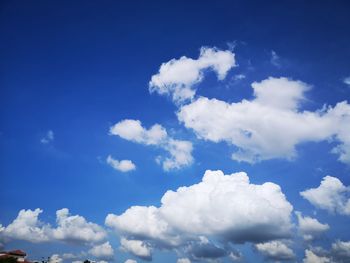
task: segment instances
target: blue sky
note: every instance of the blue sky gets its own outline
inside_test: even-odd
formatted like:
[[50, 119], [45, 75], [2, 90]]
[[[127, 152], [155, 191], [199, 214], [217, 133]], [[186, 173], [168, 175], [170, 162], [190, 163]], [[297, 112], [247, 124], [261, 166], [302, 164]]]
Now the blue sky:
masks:
[[3, 1], [0, 6], [1, 60], [0, 68], [1, 80], [0, 173], [3, 188], [0, 193], [0, 246], [5, 250], [20, 248], [26, 251], [32, 260], [52, 256], [52, 262], [72, 262], [86, 259], [111, 262], [187, 262], [347, 262], [350, 257], [350, 235], [348, 228], [350, 217], [350, 38], [349, 3], [345, 1], [217, 1], [143, 1]]

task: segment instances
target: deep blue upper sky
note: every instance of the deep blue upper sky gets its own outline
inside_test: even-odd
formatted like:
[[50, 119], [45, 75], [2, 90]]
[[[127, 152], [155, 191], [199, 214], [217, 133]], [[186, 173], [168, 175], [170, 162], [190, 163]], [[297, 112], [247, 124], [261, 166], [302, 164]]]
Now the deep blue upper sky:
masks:
[[[231, 160], [232, 145], [197, 139], [194, 133], [177, 120], [178, 107], [168, 97], [149, 92], [148, 86], [151, 76], [157, 73], [161, 63], [184, 56], [196, 59], [202, 46], [227, 50], [234, 42], [237, 67], [229, 71], [225, 81], [219, 82], [213, 72], [208, 72], [198, 87], [198, 95], [234, 103], [252, 97], [251, 83], [273, 77], [284, 77], [309, 83], [314, 88], [306, 93], [307, 100], [302, 107], [313, 112], [325, 104], [333, 106], [338, 102], [350, 99], [350, 86], [342, 81], [350, 75], [350, 5], [348, 1], [1, 1], [0, 6], [0, 162], [1, 187], [0, 196], [0, 223], [5, 227], [14, 220], [21, 209], [42, 208], [41, 220], [55, 225], [55, 211], [67, 207], [73, 215], [78, 214], [103, 227], [107, 213], [120, 214], [133, 205], [159, 206], [161, 197], [167, 190], [199, 183], [206, 169], [219, 169], [228, 174], [241, 171], [247, 172], [252, 183], [260, 184], [270, 181], [280, 185], [288, 200], [296, 210], [312, 217], [317, 210], [317, 219], [331, 227], [326, 236], [315, 242], [326, 247], [337, 239], [350, 241], [346, 226], [350, 223], [349, 216], [332, 214], [316, 209], [298, 194], [302, 190], [317, 187], [324, 176], [329, 175], [339, 178], [346, 186], [350, 185], [349, 165], [337, 161], [338, 156], [329, 153], [334, 143], [322, 142], [306, 142], [297, 146], [299, 156], [294, 160], [274, 159], [251, 164]], [[112, 125], [124, 119], [140, 120], [147, 129], [158, 122], [175, 138], [192, 141], [194, 164], [182, 169], [165, 172], [153, 159], [165, 152], [161, 149], [131, 142], [108, 134]], [[35, 244], [15, 239], [5, 244], [5, 249], [23, 248], [34, 258], [53, 254], [76, 253], [89, 250], [89, 246], [51, 242]], [[108, 154], [119, 160], [130, 159], [138, 166], [135, 171], [124, 173], [114, 170], [105, 162]], [[109, 233], [109, 240], [115, 251], [115, 263], [133, 257], [119, 250], [119, 236]], [[176, 255], [172, 252], [155, 252], [153, 262], [176, 262]], [[243, 250], [248, 262], [261, 262], [263, 258], [247, 246]], [[50, 130], [55, 136], [49, 143], [40, 143]], [[299, 261], [304, 257], [304, 248], [296, 246], [295, 250]], [[229, 82], [239, 73], [247, 76], [238, 83]], [[271, 62], [272, 50], [278, 57], [278, 67]]]

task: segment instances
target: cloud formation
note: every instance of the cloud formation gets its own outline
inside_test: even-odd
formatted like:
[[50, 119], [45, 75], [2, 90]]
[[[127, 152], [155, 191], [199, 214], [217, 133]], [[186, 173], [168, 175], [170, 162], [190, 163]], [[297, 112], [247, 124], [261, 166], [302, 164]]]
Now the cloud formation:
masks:
[[320, 247], [312, 247], [308, 249], [305, 250], [305, 257], [303, 261], [305, 263], [345, 263], [350, 262], [350, 241], [342, 241], [338, 240], [333, 243], [332, 244], [330, 249], [326, 250]]
[[114, 251], [112, 247], [108, 241], [102, 244], [92, 247], [89, 251], [89, 253], [97, 258], [106, 260], [110, 260], [113, 259], [114, 255]]
[[337, 240], [336, 242], [332, 244], [331, 251], [331, 255], [333, 259], [337, 262], [345, 263], [346, 262], [350, 262], [350, 241], [343, 241]]
[[46, 134], [40, 141], [42, 144], [47, 144], [53, 141], [54, 139], [54, 132], [51, 130], [49, 130]]
[[281, 241], [271, 241], [269, 242], [256, 244], [255, 247], [264, 257], [270, 260], [279, 261], [288, 260], [292, 260], [295, 256], [293, 250], [289, 248], [286, 244]]
[[66, 207], [62, 209], [57, 211], [56, 216], [57, 228], [53, 229], [53, 237], [58, 240], [77, 242], [82, 242], [91, 243], [98, 242], [106, 238], [106, 233], [102, 227], [96, 224], [91, 222], [87, 222], [85, 218], [81, 216], [77, 215], [70, 215], [69, 211]]
[[324, 256], [320, 256], [316, 254], [311, 250], [310, 249], [306, 249], [305, 252], [305, 258], [303, 259], [303, 263], [332, 263], [330, 259], [329, 258]]
[[34, 210], [27, 209], [29, 210], [20, 210], [20, 211], [16, 219], [6, 227], [4, 229], [2, 232], [5, 237], [12, 239], [16, 239], [23, 240], [35, 243], [44, 242], [49, 240], [50, 238], [51, 229], [49, 225], [43, 223], [38, 219], [39, 215], [44, 211], [38, 208]]
[[49, 263], [59, 263], [63, 262], [63, 260], [58, 254], [55, 254], [51, 255], [51, 256], [48, 262]]
[[300, 192], [300, 195], [310, 202], [311, 204], [320, 209], [324, 209], [331, 213], [336, 213], [346, 215], [350, 215], [350, 186], [344, 186], [342, 182], [338, 178], [330, 176], [323, 177], [323, 179], [319, 187], [310, 189]]
[[144, 242], [139, 240], [129, 240], [125, 238], [121, 238], [120, 242], [121, 244], [121, 249], [134, 255], [140, 258], [148, 261], [152, 260], [152, 250], [147, 243]]
[[191, 59], [184, 56], [179, 59], [173, 59], [161, 65], [159, 71], [156, 75], [153, 75], [149, 84], [149, 89], [151, 93], [156, 92], [161, 95], [170, 95], [175, 103], [182, 103], [193, 98], [196, 92], [194, 85], [200, 83], [204, 76], [204, 71], [207, 69], [211, 69], [216, 73], [219, 80], [223, 80], [230, 69], [235, 66], [235, 56], [230, 50], [223, 51], [215, 48], [201, 47], [198, 59]]
[[53, 229], [50, 225], [40, 221], [38, 217], [43, 211], [38, 208], [34, 210], [21, 210], [15, 220], [2, 230], [2, 235], [9, 239], [23, 240], [35, 243], [50, 241], [58, 241], [80, 243], [93, 243], [98, 242], [106, 238], [106, 232], [101, 226], [87, 221], [84, 217], [77, 215], [71, 216], [67, 207], [56, 211], [56, 217], [57, 227]]
[[193, 147], [191, 142], [183, 140], [177, 140], [170, 137], [167, 133], [165, 128], [158, 124], [153, 125], [152, 127], [148, 129], [144, 128], [139, 120], [126, 119], [119, 122], [114, 125], [110, 128], [110, 135], [116, 135], [126, 140], [146, 145], [151, 145], [159, 147], [163, 149], [169, 153], [169, 157], [164, 158], [159, 156], [156, 160], [161, 163], [164, 170], [167, 171], [175, 169], [179, 169], [191, 165], [193, 161], [192, 152]]
[[179, 258], [177, 261], [177, 263], [191, 263], [191, 261], [187, 258]]
[[302, 82], [284, 78], [275, 78], [271, 77], [260, 82], [253, 82], [254, 99], [250, 100], [243, 100], [239, 102], [230, 103], [220, 100], [201, 97], [186, 105], [181, 106], [177, 114], [179, 120], [188, 128], [193, 130], [198, 138], [215, 142], [224, 141], [235, 146], [238, 150], [232, 154], [232, 159], [252, 163], [264, 160], [278, 158], [293, 159], [297, 157], [296, 146], [305, 142], [335, 141], [339, 144], [332, 149], [332, 153], [339, 155], [339, 161], [350, 164], [350, 110], [350, 106], [346, 101], [338, 103], [335, 107], [329, 107], [316, 111], [300, 111], [300, 105], [306, 100], [304, 93], [309, 90], [310, 86]]
[[350, 86], [350, 76], [345, 78], [344, 78], [343, 82], [348, 85]]
[[[220, 171], [209, 171], [205, 172], [201, 182], [187, 187], [181, 187], [174, 191], [169, 190], [162, 197], [160, 207], [150, 206], [132, 206], [121, 215], [109, 214], [106, 218], [105, 224], [114, 229], [122, 235], [147, 242], [155, 247], [178, 248], [191, 246], [190, 252], [198, 258], [202, 252], [198, 253], [204, 245], [211, 245], [201, 242], [208, 237], [213, 237], [223, 244], [251, 242], [257, 243], [289, 237], [292, 225], [290, 219], [291, 212], [293, 208], [286, 199], [279, 186], [270, 182], [259, 185], [251, 184], [247, 175], [243, 172], [225, 175]], [[211, 246], [215, 252], [220, 252], [220, 248], [215, 249]], [[218, 253], [218, 257], [224, 254]]]
[[328, 224], [324, 224], [320, 223], [317, 219], [302, 215], [301, 212], [296, 212], [297, 217], [298, 221], [298, 229], [304, 240], [309, 241], [311, 241], [319, 237], [326, 231], [330, 228]]
[[130, 160], [121, 160], [121, 161], [114, 159], [113, 158], [110, 154], [107, 158], [106, 162], [113, 168], [116, 170], [123, 172], [127, 172], [135, 170], [136, 168], [135, 164]]
[[271, 56], [270, 60], [271, 64], [278, 68], [282, 67], [281, 66], [281, 60], [280, 58], [274, 50], [271, 51]]

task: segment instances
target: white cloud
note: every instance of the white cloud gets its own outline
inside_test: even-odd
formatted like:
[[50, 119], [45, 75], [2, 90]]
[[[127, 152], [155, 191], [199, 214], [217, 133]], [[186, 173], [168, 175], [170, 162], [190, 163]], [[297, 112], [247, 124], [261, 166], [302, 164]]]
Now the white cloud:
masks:
[[271, 64], [279, 68], [281, 67], [281, 60], [280, 58], [275, 51], [272, 50], [271, 52], [271, 56], [270, 60]]
[[243, 255], [239, 252], [237, 251], [231, 251], [228, 256], [229, 259], [234, 262], [239, 261], [240, 261], [243, 259]]
[[169, 190], [162, 197], [160, 207], [150, 206], [133, 206], [120, 215], [109, 214], [106, 218], [106, 225], [124, 235], [148, 242], [159, 247], [177, 247], [186, 245], [190, 241], [198, 241], [200, 236], [214, 237], [227, 242], [262, 242], [282, 238], [289, 237], [291, 227], [290, 216], [293, 208], [286, 199], [279, 186], [270, 182], [259, 185], [251, 184], [248, 177], [244, 172], [225, 175], [220, 171], [211, 171], [207, 170], [200, 183], [185, 187], [181, 187], [174, 191]]
[[139, 120], [126, 119], [119, 122], [114, 125], [110, 128], [110, 134], [117, 135], [126, 140], [132, 141], [138, 143], [149, 145], [158, 145], [163, 143], [167, 138], [167, 133], [165, 129], [161, 125], [157, 124], [154, 125], [148, 130], [144, 128]]
[[179, 258], [177, 261], [177, 263], [191, 263], [191, 261], [187, 258]]
[[137, 263], [137, 261], [136, 260], [128, 259], [123, 263]]
[[331, 213], [337, 213], [345, 215], [350, 215], [350, 199], [349, 195], [350, 191], [350, 187], [344, 186], [342, 182], [337, 178], [331, 176], [327, 176], [323, 178], [323, 180], [318, 188], [312, 188], [304, 191], [299, 194], [303, 197], [316, 207], [322, 209], [326, 210]]
[[189, 165], [193, 162], [193, 158], [191, 154], [193, 147], [191, 142], [182, 140], [177, 140], [169, 138], [164, 148], [165, 149], [169, 152], [170, 156], [170, 157], [164, 159], [163, 164], [163, 168], [166, 172], [167, 171], [175, 169], [179, 169], [185, 166]]
[[345, 262], [350, 262], [350, 241], [347, 242], [338, 240], [336, 242], [332, 244], [331, 253], [333, 258], [336, 262], [347, 263]]
[[296, 212], [297, 217], [298, 221], [298, 225], [299, 231], [303, 238], [307, 241], [311, 241], [321, 236], [325, 231], [329, 230], [329, 225], [320, 223], [317, 219], [306, 216], [303, 216], [300, 212]]
[[40, 141], [42, 144], [47, 144], [53, 141], [54, 139], [54, 132], [51, 130], [49, 130], [46, 134]]
[[290, 260], [294, 258], [295, 256], [294, 252], [285, 244], [281, 241], [272, 241], [264, 243], [256, 244], [255, 247], [264, 257], [277, 261], [286, 260]]
[[50, 258], [48, 262], [51, 263], [60, 263], [64, 260], [57, 254], [53, 254]]
[[127, 172], [135, 170], [136, 168], [135, 164], [130, 160], [121, 160], [121, 161], [114, 159], [113, 158], [110, 154], [107, 158], [106, 162], [113, 168], [116, 170], [123, 172]]
[[177, 140], [170, 137], [167, 133], [166, 129], [158, 124], [153, 125], [152, 127], [148, 129], [144, 128], [139, 120], [126, 119], [119, 122], [114, 125], [110, 128], [110, 134], [119, 136], [124, 139], [134, 142], [147, 145], [153, 145], [159, 147], [163, 149], [169, 153], [169, 157], [164, 158], [162, 157], [155, 159], [162, 164], [164, 170], [167, 171], [174, 169], [179, 169], [191, 165], [193, 161], [192, 152], [193, 147], [191, 142], [182, 140]]
[[346, 263], [350, 262], [350, 241], [342, 241], [338, 240], [333, 243], [332, 244], [330, 249], [328, 250], [324, 249], [320, 247], [311, 247], [305, 251], [305, 257], [303, 262], [306, 263]]
[[319, 256], [312, 251], [313, 250], [306, 249], [305, 252], [305, 258], [303, 259], [303, 263], [332, 263], [332, 262], [328, 257], [324, 256]]
[[339, 155], [339, 161], [350, 164], [350, 109], [350, 105], [345, 102], [338, 103], [334, 108], [330, 107], [317, 111], [300, 111], [300, 104], [305, 101], [304, 92], [310, 89], [308, 85], [300, 81], [296, 81], [285, 78], [270, 78], [259, 82], [254, 82], [252, 86], [255, 98], [249, 101], [245, 100], [231, 104], [224, 101], [202, 97], [180, 108], [177, 114], [179, 120], [188, 128], [193, 130], [199, 138], [216, 142], [224, 141], [237, 147], [237, 151], [231, 155], [234, 160], [253, 163], [258, 161], [276, 158], [294, 159], [297, 155], [296, 146], [304, 142], [335, 141], [339, 143], [331, 152]]
[[58, 240], [70, 241], [77, 242], [98, 242], [106, 238], [106, 233], [104, 229], [98, 225], [91, 222], [87, 222], [85, 218], [81, 216], [77, 215], [71, 216], [67, 207], [57, 211], [56, 214], [56, 219], [58, 227], [53, 230], [53, 237]]
[[23, 240], [36, 243], [48, 241], [50, 239], [51, 229], [49, 225], [41, 222], [38, 218], [42, 211], [42, 210], [38, 208], [33, 211], [29, 209], [27, 210], [21, 209], [16, 219], [11, 223], [3, 230], [3, 234], [7, 237], [12, 239], [16, 239]]
[[107, 216], [105, 221], [106, 225], [129, 236], [135, 237], [140, 239], [151, 240], [159, 243], [163, 243], [169, 246], [174, 246], [178, 245], [181, 241], [181, 237], [175, 234], [169, 225], [161, 216], [157, 207], [151, 206], [148, 207], [144, 206], [132, 206], [120, 216], [112, 214], [110, 214]]
[[343, 82], [348, 85], [350, 85], [350, 76], [345, 78], [344, 78]]
[[179, 59], [173, 59], [161, 65], [159, 71], [156, 75], [153, 75], [149, 84], [149, 88], [150, 92], [156, 92], [162, 95], [170, 95], [175, 102], [180, 103], [193, 98], [196, 92], [194, 85], [200, 83], [204, 76], [204, 70], [209, 69], [215, 71], [219, 80], [223, 80], [226, 76], [227, 72], [233, 67], [236, 66], [235, 61], [235, 55], [229, 50], [224, 51], [213, 48], [202, 47], [198, 59], [192, 59], [184, 56]]
[[114, 251], [112, 247], [108, 241], [104, 243], [99, 245], [97, 245], [95, 246], [89, 250], [89, 253], [97, 258], [102, 259], [107, 259], [105, 260], [112, 259], [114, 256]]
[[145, 243], [145, 242], [138, 240], [129, 240], [125, 238], [121, 238], [120, 243], [121, 241], [121, 249], [127, 252], [129, 252], [138, 257], [145, 260], [152, 260], [152, 251], [148, 244]]
[[35, 243], [50, 241], [55, 241], [57, 240], [66, 242], [89, 243], [97, 242], [105, 239], [106, 233], [104, 229], [98, 225], [90, 222], [87, 222], [84, 217], [78, 215], [72, 216], [69, 215], [69, 210], [65, 208], [57, 211], [56, 214], [57, 227], [53, 228], [48, 224], [41, 222], [38, 218], [42, 211], [42, 210], [38, 208], [34, 210], [21, 210], [15, 220], [3, 229], [3, 235], [7, 238], [12, 239], [23, 240]]
[[75, 259], [80, 256], [72, 253], [63, 253], [62, 256], [63, 259]]
[[233, 79], [234, 80], [236, 81], [241, 80], [246, 78], [246, 75], [242, 74], [238, 74], [234, 76]]

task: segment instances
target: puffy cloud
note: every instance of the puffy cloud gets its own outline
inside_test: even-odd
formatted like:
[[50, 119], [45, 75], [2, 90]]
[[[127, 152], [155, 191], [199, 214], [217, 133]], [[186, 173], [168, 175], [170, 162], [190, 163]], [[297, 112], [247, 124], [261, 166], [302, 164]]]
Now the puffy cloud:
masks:
[[167, 137], [167, 133], [165, 129], [161, 125], [157, 124], [154, 125], [148, 130], [144, 128], [139, 120], [126, 119], [117, 123], [110, 128], [110, 134], [119, 136], [124, 139], [138, 143], [149, 145], [157, 145], [162, 143]]
[[42, 211], [42, 210], [38, 208], [34, 210], [27, 210], [21, 209], [16, 219], [6, 227], [4, 228], [3, 233], [5, 236], [11, 239], [16, 239], [23, 240], [36, 243], [48, 241], [50, 239], [51, 229], [49, 225], [41, 222], [38, 218]]
[[214, 238], [224, 243], [229, 242], [241, 243], [246, 242], [263, 242], [290, 236], [291, 223], [290, 218], [292, 207], [285, 197], [278, 185], [268, 182], [261, 185], [251, 184], [247, 175], [243, 172], [225, 175], [220, 171], [211, 171], [207, 170], [200, 183], [185, 187], [181, 187], [174, 191], [169, 190], [162, 197], [160, 207], [150, 206], [133, 206], [120, 215], [109, 214], [106, 218], [106, 225], [114, 229], [121, 234], [139, 240], [146, 241], [154, 246], [171, 248], [191, 246], [199, 251], [203, 246], [198, 247], [193, 241], [199, 241], [201, 236]]
[[192, 59], [184, 56], [179, 59], [173, 59], [161, 65], [159, 71], [156, 75], [153, 75], [149, 84], [149, 88], [150, 92], [156, 92], [162, 95], [171, 95], [174, 102], [181, 103], [194, 97], [196, 90], [193, 86], [202, 81], [204, 74], [204, 70], [211, 69], [216, 73], [219, 80], [223, 80], [226, 76], [227, 72], [233, 67], [236, 66], [235, 61], [235, 55], [229, 50], [224, 51], [213, 48], [202, 47], [198, 59]]
[[332, 243], [331, 248], [328, 250], [318, 247], [312, 247], [304, 252], [306, 253], [305, 254], [304, 263], [320, 263], [318, 262], [324, 263], [322, 262], [329, 263], [345, 263], [350, 262], [350, 241], [343, 241], [337, 240], [336, 242]]
[[333, 259], [337, 262], [343, 263], [350, 262], [350, 241], [346, 242], [338, 240], [336, 242], [332, 244], [331, 252]]
[[303, 236], [304, 240], [310, 241], [318, 237], [324, 233], [325, 231], [329, 230], [329, 225], [320, 223], [317, 219], [306, 216], [303, 216], [300, 212], [296, 212], [297, 217], [298, 221], [298, 226], [300, 234]]
[[54, 132], [51, 130], [49, 130], [46, 134], [40, 141], [42, 144], [47, 144], [53, 141], [54, 139]]
[[186, 258], [179, 258], [177, 261], [177, 263], [191, 263], [190, 259]]
[[38, 218], [42, 211], [42, 210], [38, 208], [34, 210], [21, 210], [15, 220], [6, 227], [4, 228], [3, 233], [4, 236], [10, 239], [14, 239], [23, 240], [35, 243], [58, 240], [66, 242], [89, 243], [97, 242], [102, 240], [106, 237], [106, 233], [104, 229], [98, 225], [90, 222], [87, 222], [84, 217], [78, 215], [72, 216], [69, 215], [69, 210], [66, 208], [56, 211], [56, 217], [57, 227], [53, 228], [48, 224], [41, 222]]
[[305, 258], [303, 259], [303, 263], [332, 263], [332, 262], [328, 257], [324, 256], [319, 256], [312, 251], [313, 250], [307, 249], [305, 251]]
[[167, 171], [174, 169], [179, 169], [183, 167], [189, 166], [193, 162], [192, 151], [193, 147], [191, 142], [182, 140], [177, 140], [170, 137], [167, 133], [165, 128], [158, 124], [153, 125], [152, 127], [148, 129], [144, 128], [139, 120], [126, 119], [117, 123], [110, 128], [110, 134], [119, 136], [124, 139], [134, 142], [147, 145], [152, 145], [157, 146], [163, 149], [169, 153], [169, 157], [164, 158], [160, 157], [156, 159], [159, 163], [162, 163], [163, 169]]
[[[262, 240], [269, 239], [273, 236], [284, 236], [288, 233], [290, 225], [289, 217], [292, 207], [286, 200], [278, 185], [271, 183], [266, 183], [262, 185], [258, 185], [250, 184], [248, 176], [242, 172], [229, 175], [225, 175], [220, 171], [206, 171], [201, 183], [187, 187], [180, 187], [176, 192], [172, 191], [167, 191], [161, 201], [162, 205], [160, 211], [164, 219], [174, 227], [181, 230], [186, 233], [190, 233], [208, 235], [222, 234], [229, 240], [240, 242]], [[274, 223], [279, 226], [271, 232], [269, 228]], [[255, 231], [260, 225], [265, 231]]]
[[302, 197], [303, 197], [316, 207], [322, 209], [326, 210], [332, 213], [337, 213], [345, 215], [350, 215], [350, 199], [349, 195], [350, 191], [350, 187], [344, 186], [342, 182], [337, 178], [331, 176], [327, 176], [323, 178], [323, 179], [319, 187], [306, 190], [300, 193]]
[[243, 255], [239, 252], [237, 251], [231, 251], [228, 256], [229, 259], [234, 262], [239, 261], [240, 261], [243, 259]]
[[305, 83], [284, 78], [275, 78], [271, 77], [260, 82], [254, 82], [252, 86], [254, 93], [254, 99], [231, 103], [219, 100], [202, 97], [186, 105], [181, 106], [177, 114], [178, 118], [187, 128], [192, 129], [199, 138], [216, 142], [224, 141], [237, 147], [237, 151], [231, 155], [234, 160], [253, 163], [258, 161], [276, 158], [294, 159], [297, 155], [296, 145], [306, 142], [317, 142], [325, 140], [332, 140], [340, 142], [331, 152], [339, 155], [339, 161], [350, 164], [350, 127], [350, 105], [346, 102], [340, 102], [335, 106], [316, 111], [300, 111], [300, 104], [305, 100], [304, 93], [311, 88]]
[[145, 243], [145, 242], [138, 240], [129, 240], [125, 238], [121, 238], [121, 247], [123, 251], [129, 252], [138, 257], [145, 260], [152, 260], [152, 251], [148, 244]]
[[94, 247], [89, 250], [89, 253], [97, 258], [104, 259], [109, 260], [107, 259], [112, 259], [114, 256], [114, 251], [112, 247], [108, 241], [104, 243], [103, 244], [94, 246]]
[[255, 247], [263, 256], [269, 259], [276, 260], [274, 261], [290, 260], [294, 258], [295, 256], [294, 252], [290, 249], [287, 245], [280, 241], [271, 241], [269, 242], [256, 244]]
[[164, 220], [157, 207], [153, 206], [145, 207], [147, 206], [133, 206], [119, 216], [113, 214], [109, 214], [106, 218], [105, 222], [107, 226], [113, 228], [117, 231], [122, 233], [139, 239], [146, 240], [151, 240], [164, 246], [175, 246], [180, 245], [182, 239], [179, 234], [177, 234], [165, 220]]
[[63, 259], [59, 256], [61, 255], [56, 254], [53, 254], [50, 258], [48, 262], [51, 263], [59, 263], [63, 262]]
[[191, 154], [193, 147], [191, 142], [182, 140], [175, 140], [170, 138], [164, 147], [164, 149], [168, 151], [170, 155], [170, 157], [164, 159], [163, 164], [163, 169], [167, 171], [175, 169], [179, 169], [183, 167], [183, 166], [187, 166], [191, 164], [193, 162], [193, 158]]
[[53, 235], [55, 239], [60, 240], [76, 242], [98, 242], [106, 238], [106, 233], [104, 229], [98, 225], [91, 222], [87, 222], [85, 218], [81, 216], [77, 215], [71, 216], [67, 207], [57, 211], [56, 214], [56, 219], [58, 227], [53, 230]]
[[137, 261], [136, 260], [128, 259], [123, 263], [137, 263]]
[[130, 160], [121, 160], [121, 161], [114, 159], [113, 158], [111, 155], [109, 155], [106, 160], [108, 164], [116, 170], [123, 172], [128, 172], [136, 169], [136, 167], [134, 163]]

